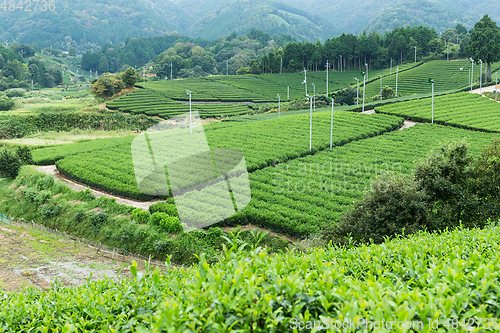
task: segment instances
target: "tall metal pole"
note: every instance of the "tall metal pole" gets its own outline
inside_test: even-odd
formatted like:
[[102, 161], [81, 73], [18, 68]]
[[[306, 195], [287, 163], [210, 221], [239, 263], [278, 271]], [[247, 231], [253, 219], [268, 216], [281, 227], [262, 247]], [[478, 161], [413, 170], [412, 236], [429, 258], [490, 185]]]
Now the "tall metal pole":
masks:
[[433, 125], [433, 121], [434, 107], [434, 80], [431, 80], [432, 84], [432, 115], [431, 122]]
[[366, 79], [369, 79], [368, 69], [368, 65], [369, 64], [365, 63], [366, 69]]
[[316, 84], [312, 83], [313, 89], [313, 97], [314, 111], [315, 113], [315, 85]]
[[307, 70], [304, 68], [303, 72], [305, 76], [304, 81], [302, 82], [305, 86], [305, 92], [306, 96], [308, 96], [307, 91]]
[[469, 79], [468, 84], [472, 83], [471, 82], [471, 70], [470, 65], [468, 69], [469, 71]]
[[191, 98], [191, 94], [192, 92], [188, 90], [186, 92], [189, 96], [189, 103], [190, 113], [189, 124], [190, 130], [190, 134], [192, 134], [192, 115]]
[[357, 87], [356, 104], [358, 107], [359, 103], [359, 79], [357, 78], [354, 79], [357, 81]]
[[310, 100], [310, 152], [312, 152], [312, 101], [312, 96], [307, 96]]
[[417, 48], [418, 47], [414, 46], [415, 50], [415, 64], [417, 62], [416, 55]]
[[363, 99], [362, 112], [364, 112], [365, 106], [365, 87], [366, 75], [367, 74], [363, 73], [364, 80], [363, 89]]
[[474, 67], [474, 61], [472, 58], [470, 59], [472, 63], [472, 68], [471, 73], [472, 71], [471, 78], [471, 93], [473, 89], [473, 75], [474, 71], [473, 73]]
[[395, 95], [397, 96], [395, 96], [397, 99], [398, 95], [398, 76], [399, 66], [397, 66], [396, 77], [396, 90]]
[[334, 102], [334, 98], [332, 98], [332, 105], [331, 122], [331, 136], [330, 145], [330, 149], [332, 149], [333, 133], [333, 116]]
[[495, 73], [496, 77], [495, 92], [495, 100], [497, 100], [497, 96], [498, 92], [497, 93], [498, 87], [498, 72]]
[[277, 95], [279, 102], [279, 118], [280, 116], [280, 96], [278, 93]]
[[480, 60], [480, 95], [482, 95], [482, 61], [480, 58], [479, 62]]
[[327, 60], [326, 69], [326, 93], [328, 96], [328, 83], [329, 85], [328, 76], [329, 69], [330, 67], [329, 60]]
[[379, 75], [380, 81], [380, 101], [382, 101], [382, 77], [383, 76]]

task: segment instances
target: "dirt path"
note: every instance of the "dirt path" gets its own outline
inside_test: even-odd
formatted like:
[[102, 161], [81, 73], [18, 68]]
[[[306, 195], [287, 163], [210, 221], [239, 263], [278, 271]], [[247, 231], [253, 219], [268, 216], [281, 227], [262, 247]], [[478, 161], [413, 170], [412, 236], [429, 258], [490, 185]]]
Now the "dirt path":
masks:
[[405, 120], [404, 123], [399, 130], [401, 130], [412, 127], [418, 124], [423, 124], [421, 123], [420, 123], [408, 120]]
[[376, 113], [374, 109], [370, 109], [372, 110], [366, 110], [363, 112], [360, 113], [364, 114], [374, 114]]
[[74, 181], [67, 178], [59, 173], [55, 165], [37, 167], [36, 170], [47, 174], [55, 176], [56, 181], [61, 181], [67, 186], [72, 189], [76, 191], [84, 191], [89, 188], [93, 194], [97, 197], [105, 196], [109, 198], [115, 198], [118, 203], [133, 207], [140, 208], [147, 210], [149, 209], [149, 206], [159, 201], [160, 200], [148, 201], [139, 201], [126, 198], [107, 193], [78, 183]]
[[50, 284], [56, 279], [66, 286], [84, 285], [89, 280], [97, 280], [102, 279], [106, 276], [115, 279], [120, 279], [131, 276], [128, 269], [130, 262], [122, 262], [109, 259], [97, 253], [94, 249], [73, 241], [64, 239], [59, 239], [39, 229], [23, 228], [13, 225], [6, 225], [0, 221], [0, 289], [7, 291], [17, 291], [24, 287], [34, 287], [44, 290], [50, 288]]
[[[481, 89], [477, 89], [472, 90], [472, 94], [473, 93], [479, 94], [481, 90], [481, 92], [494, 92], [495, 90], [495, 85], [491, 85], [493, 86], [484, 87]], [[500, 90], [500, 84], [498, 87], [498, 90]]]

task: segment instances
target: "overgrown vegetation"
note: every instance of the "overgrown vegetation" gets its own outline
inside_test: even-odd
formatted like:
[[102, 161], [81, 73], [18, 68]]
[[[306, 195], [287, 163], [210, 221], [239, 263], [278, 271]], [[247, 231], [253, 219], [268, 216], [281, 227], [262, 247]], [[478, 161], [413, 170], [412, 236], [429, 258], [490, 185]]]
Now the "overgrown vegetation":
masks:
[[29, 167], [23, 167], [11, 188], [4, 183], [0, 188], [0, 194], [4, 200], [0, 204], [0, 212], [14, 217], [37, 221], [48, 227], [80, 237], [100, 242], [108, 246], [120, 248], [133, 253], [152, 255], [153, 259], [163, 260], [170, 257], [173, 263], [186, 265], [197, 262], [202, 253], [206, 253], [206, 259], [212, 263], [218, 261], [221, 257], [223, 245], [230, 246], [231, 242], [237, 242], [241, 245], [245, 243], [249, 246], [257, 243], [266, 247], [271, 251], [284, 251], [288, 245], [287, 241], [251, 230], [236, 230], [232, 235], [216, 227], [184, 233], [178, 217], [168, 214], [177, 214], [172, 200], [151, 206], [153, 213], [118, 204], [116, 200], [104, 197], [96, 198], [89, 190], [77, 192], [71, 190], [60, 182], [54, 182], [54, 177], [40, 173]]

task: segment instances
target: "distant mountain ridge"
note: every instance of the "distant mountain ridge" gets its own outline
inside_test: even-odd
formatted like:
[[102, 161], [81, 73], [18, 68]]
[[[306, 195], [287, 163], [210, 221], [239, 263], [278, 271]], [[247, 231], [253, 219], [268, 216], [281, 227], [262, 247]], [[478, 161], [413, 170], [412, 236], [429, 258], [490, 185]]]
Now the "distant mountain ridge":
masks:
[[70, 2], [54, 1], [53, 11], [22, 11], [16, 7], [14, 11], [0, 9], [0, 42], [35, 43], [40, 46], [68, 49], [69, 45], [82, 49], [96, 48], [105, 44], [112, 44], [122, 43], [129, 37], [151, 36], [171, 33], [175, 31], [193, 38], [215, 39], [233, 32], [245, 33], [253, 29], [259, 29], [272, 35], [288, 34], [299, 40], [315, 41], [337, 36], [343, 32], [357, 34], [364, 30], [371, 31], [375, 29], [382, 32], [403, 25], [425, 25], [437, 29], [438, 33], [461, 22], [469, 29], [486, 13], [495, 20], [500, 21], [500, 6], [492, 5], [491, 0], [385, 0], [341, 0], [333, 2], [329, 0], [139, 0], [74, 0]]

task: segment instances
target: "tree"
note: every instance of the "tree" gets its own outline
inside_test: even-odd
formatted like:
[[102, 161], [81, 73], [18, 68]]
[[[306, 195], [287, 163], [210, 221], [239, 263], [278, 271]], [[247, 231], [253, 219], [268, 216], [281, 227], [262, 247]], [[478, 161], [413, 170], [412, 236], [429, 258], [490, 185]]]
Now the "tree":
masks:
[[76, 52], [74, 48], [70, 46], [69, 48], [68, 55], [69, 56], [76, 57]]
[[6, 96], [0, 96], [0, 111], [7, 111], [13, 108], [15, 103], [14, 102], [12, 99]]
[[491, 76], [491, 63], [500, 61], [500, 30], [496, 23], [486, 14], [482, 19], [475, 24], [467, 49], [467, 53], [469, 57], [475, 60], [481, 60], [488, 65], [485, 67], [485, 73], [489, 79]]
[[139, 77], [134, 68], [130, 67], [125, 70], [125, 71], [122, 75], [122, 80], [126, 87], [128, 87], [132, 86], [137, 82], [139, 81]]

